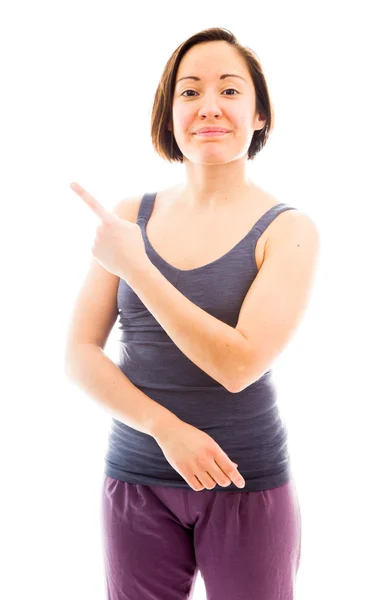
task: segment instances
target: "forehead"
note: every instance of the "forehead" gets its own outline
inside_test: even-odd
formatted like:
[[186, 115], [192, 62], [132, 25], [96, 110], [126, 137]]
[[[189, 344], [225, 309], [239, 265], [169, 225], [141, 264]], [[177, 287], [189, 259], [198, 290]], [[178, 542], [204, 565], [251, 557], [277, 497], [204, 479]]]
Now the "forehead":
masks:
[[218, 79], [221, 74], [225, 72], [239, 74], [249, 81], [249, 72], [242, 58], [236, 49], [231, 47], [227, 42], [221, 41], [211, 42], [201, 43], [194, 46], [185, 54], [180, 63], [176, 76], [176, 80], [183, 76], [195, 75], [201, 78], [210, 78], [214, 77]]

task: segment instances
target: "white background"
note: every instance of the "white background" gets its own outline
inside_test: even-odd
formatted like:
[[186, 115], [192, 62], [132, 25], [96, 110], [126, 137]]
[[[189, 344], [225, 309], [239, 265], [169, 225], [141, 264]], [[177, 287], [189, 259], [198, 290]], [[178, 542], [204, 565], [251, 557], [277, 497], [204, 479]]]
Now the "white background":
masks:
[[[166, 163], [153, 151], [149, 128], [153, 97], [164, 66], [174, 49], [189, 36], [207, 27], [221, 26], [231, 30], [241, 42], [258, 52], [276, 111], [276, 127], [266, 147], [248, 167], [250, 178], [279, 199], [304, 211], [316, 222], [321, 234], [321, 253], [317, 276], [306, 314], [295, 336], [274, 365], [281, 413], [288, 429], [291, 457], [302, 513], [302, 557], [297, 579], [297, 600], [373, 598], [376, 587], [377, 541], [376, 442], [377, 375], [377, 146], [377, 44], [372, 2], [249, 2], [206, 3], [95, 1], [36, 2], [5, 2], [0, 10], [1, 96], [0, 166], [2, 291], [1, 324], [2, 343], [1, 458], [1, 597], [11, 600], [34, 597], [43, 600], [106, 599], [101, 533], [101, 489], [111, 413], [67, 380], [64, 371], [65, 338], [73, 303], [89, 264], [97, 218], [68, 185], [76, 180], [109, 209], [121, 198], [173, 186], [184, 178], [183, 165]], [[116, 358], [118, 329], [114, 327], [105, 350], [109, 357]], [[194, 600], [206, 598], [202, 577], [197, 578]]]

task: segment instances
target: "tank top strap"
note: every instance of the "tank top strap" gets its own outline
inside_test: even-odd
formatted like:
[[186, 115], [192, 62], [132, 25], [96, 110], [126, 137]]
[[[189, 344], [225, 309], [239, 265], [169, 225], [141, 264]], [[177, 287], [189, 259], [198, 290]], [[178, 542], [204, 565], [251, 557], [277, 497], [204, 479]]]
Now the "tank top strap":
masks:
[[295, 207], [293, 207], [285, 203], [279, 203], [271, 208], [265, 213], [260, 218], [252, 228], [258, 230], [262, 234], [274, 219], [281, 213], [287, 210], [299, 210]]
[[144, 219], [147, 223], [152, 212], [153, 207], [155, 199], [157, 192], [152, 193], [146, 193], [144, 194], [140, 203], [138, 214], [137, 223], [140, 219]]
[[[258, 230], [261, 235], [274, 219], [281, 213], [287, 210], [299, 210], [295, 207], [293, 207], [285, 203], [279, 203], [270, 209], [257, 221], [253, 227], [253, 230]], [[144, 194], [140, 203], [138, 214], [137, 222], [142, 218], [147, 223], [151, 215], [157, 192], [150, 192]]]

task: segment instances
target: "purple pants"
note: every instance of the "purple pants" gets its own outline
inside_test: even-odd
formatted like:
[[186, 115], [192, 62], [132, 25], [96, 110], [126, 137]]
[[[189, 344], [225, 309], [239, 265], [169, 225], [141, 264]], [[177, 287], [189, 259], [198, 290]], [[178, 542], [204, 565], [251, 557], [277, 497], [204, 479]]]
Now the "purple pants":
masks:
[[107, 590], [107, 600], [187, 600], [193, 598], [195, 580], [199, 570], [204, 582], [207, 600], [293, 600], [295, 596], [295, 579], [299, 565], [301, 545], [301, 515], [295, 485], [293, 480], [277, 488], [255, 492], [226, 491], [216, 492], [205, 489], [197, 492], [191, 489], [133, 484], [117, 480], [105, 475], [103, 490], [104, 553]]

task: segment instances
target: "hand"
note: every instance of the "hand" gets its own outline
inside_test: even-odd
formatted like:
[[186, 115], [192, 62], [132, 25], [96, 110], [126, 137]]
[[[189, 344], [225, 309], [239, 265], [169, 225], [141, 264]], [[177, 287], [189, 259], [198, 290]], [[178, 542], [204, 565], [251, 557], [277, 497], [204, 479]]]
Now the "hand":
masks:
[[145, 245], [140, 227], [136, 224], [121, 218], [105, 209], [100, 203], [83, 188], [76, 183], [72, 183], [70, 187], [75, 191], [101, 220], [101, 222], [96, 231], [96, 238], [92, 250], [92, 254], [105, 269], [123, 279], [129, 279], [142, 269], [146, 268], [150, 262], [145, 250]]
[[236, 465], [210, 436], [201, 430], [178, 419], [172, 427], [168, 427], [158, 433], [155, 438], [169, 464], [184, 478], [191, 488], [197, 491], [204, 489], [213, 489], [217, 483], [223, 487], [228, 486], [232, 482], [239, 487], [244, 487], [244, 485], [238, 485], [239, 480], [246, 484], [237, 469]]

